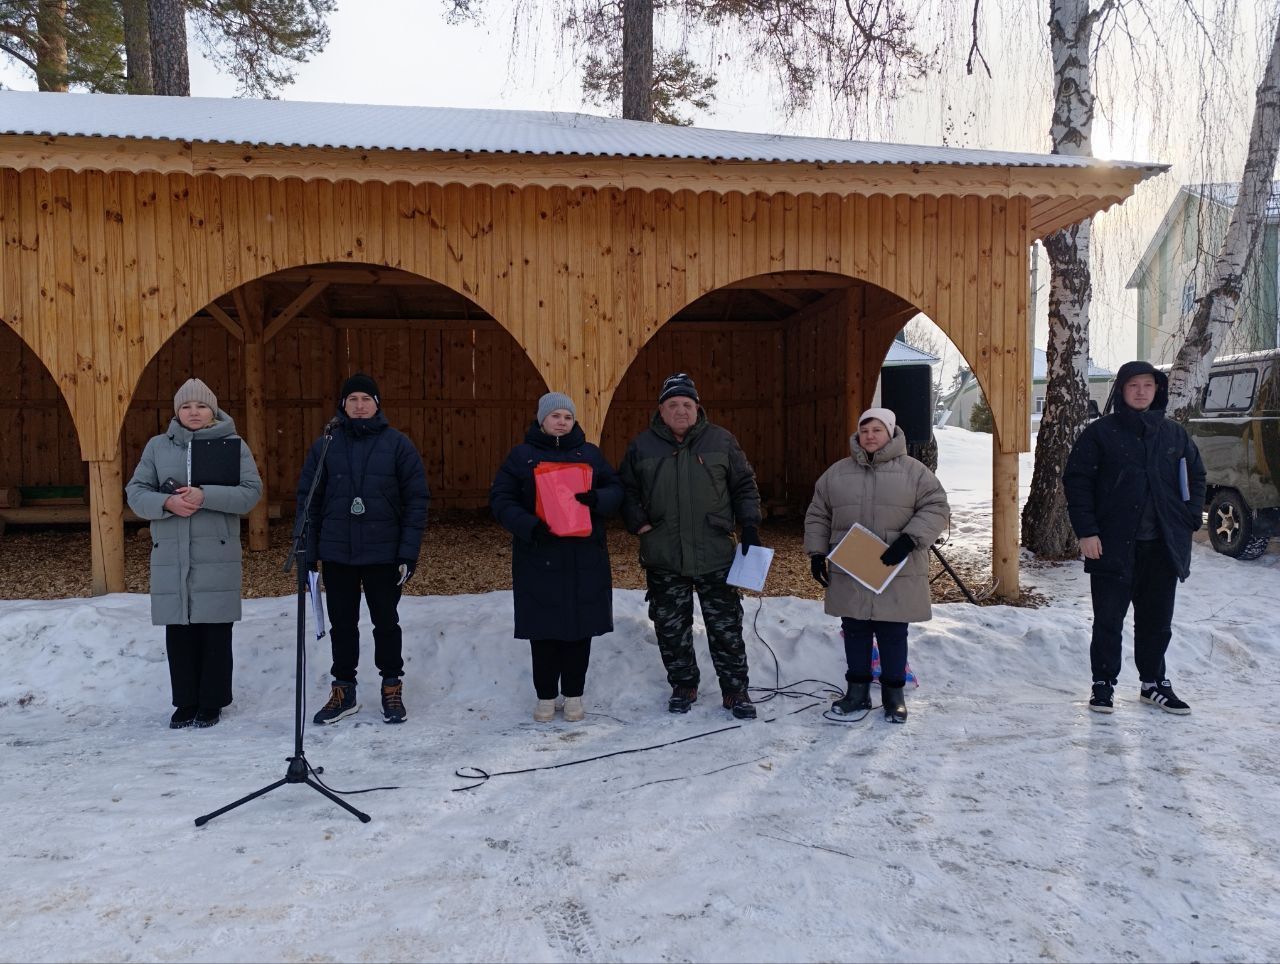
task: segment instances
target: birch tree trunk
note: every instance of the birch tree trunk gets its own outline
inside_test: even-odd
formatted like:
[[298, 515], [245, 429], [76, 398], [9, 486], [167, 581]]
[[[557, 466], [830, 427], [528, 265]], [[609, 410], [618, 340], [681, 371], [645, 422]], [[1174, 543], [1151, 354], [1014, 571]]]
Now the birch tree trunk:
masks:
[[68, 90], [67, 11], [67, 0], [39, 0], [36, 11], [35, 72], [39, 91], [64, 92]]
[[[1087, 416], [1091, 276], [1089, 266], [1091, 219], [1048, 236], [1044, 241], [1050, 264], [1047, 359], [1048, 376], [1043, 413], [1037, 436], [1032, 484], [1022, 517], [1022, 544], [1038, 556], [1052, 559], [1075, 558], [1078, 544], [1070, 526], [1061, 479], [1066, 460]], [[1097, 19], [1109, 10], [1113, 0], [1107, 0], [1095, 11], [1089, 11], [1089, 0], [1049, 0], [1051, 49], [1055, 78], [1055, 103], [1051, 126], [1052, 150], [1054, 154], [1090, 156], [1094, 98], [1091, 83], [1091, 34]]]
[[653, 0], [623, 0], [623, 36], [622, 53], [623, 75], [623, 118], [651, 122], [653, 118], [653, 91], [654, 69], [653, 36]]
[[1280, 147], [1280, 27], [1279, 23], [1270, 54], [1256, 95], [1255, 112], [1241, 185], [1224, 240], [1214, 263], [1207, 292], [1196, 304], [1187, 334], [1170, 371], [1168, 416], [1184, 421], [1207, 381], [1209, 369], [1224, 338], [1234, 323], [1244, 276], [1262, 238], [1265, 212]]
[[190, 96], [190, 82], [185, 15], [185, 6], [182, 0], [148, 0], [149, 16], [149, 26], [154, 94], [170, 96]]
[[131, 94], [150, 94], [154, 92], [149, 31], [149, 13], [147, 0], [121, 0], [125, 42], [126, 64], [126, 93]]

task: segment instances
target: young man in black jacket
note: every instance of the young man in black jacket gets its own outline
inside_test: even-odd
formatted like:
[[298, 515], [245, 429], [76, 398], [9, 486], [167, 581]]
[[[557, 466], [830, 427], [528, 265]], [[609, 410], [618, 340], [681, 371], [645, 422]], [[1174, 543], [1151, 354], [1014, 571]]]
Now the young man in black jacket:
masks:
[[1187, 715], [1191, 707], [1175, 695], [1166, 674], [1164, 657], [1171, 638], [1171, 625], [1177, 583], [1189, 575], [1192, 533], [1201, 527], [1206, 475], [1198, 450], [1182, 425], [1165, 417], [1168, 395], [1168, 377], [1147, 362], [1135, 361], [1122, 365], [1102, 417], [1088, 424], [1072, 449], [1063, 476], [1070, 519], [1090, 576], [1094, 619], [1090, 651], [1093, 677], [1090, 710], [1107, 713], [1113, 712], [1113, 694], [1121, 666], [1123, 621], [1131, 604], [1134, 611], [1134, 655], [1141, 682], [1140, 699], [1168, 712]]
[[382, 410], [378, 386], [371, 376], [358, 372], [343, 383], [339, 396], [338, 423], [322, 466], [320, 460], [324, 439], [317, 440], [310, 450], [298, 484], [297, 505], [302, 507], [316, 472], [322, 472], [312, 503], [307, 552], [308, 564], [313, 570], [322, 562], [333, 660], [330, 698], [314, 717], [315, 724], [334, 724], [360, 710], [356, 694], [356, 673], [360, 655], [359, 610], [362, 593], [373, 623], [375, 663], [382, 677], [382, 706], [385, 723], [404, 723], [402, 636], [397, 610], [404, 585], [414, 574], [426, 523], [430, 495], [420, 454], [409, 438], [390, 426]]

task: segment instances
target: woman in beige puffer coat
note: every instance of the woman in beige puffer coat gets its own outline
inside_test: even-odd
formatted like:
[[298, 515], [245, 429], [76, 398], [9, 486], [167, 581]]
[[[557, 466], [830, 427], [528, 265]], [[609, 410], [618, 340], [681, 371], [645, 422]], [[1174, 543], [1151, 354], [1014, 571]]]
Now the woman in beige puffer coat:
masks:
[[[871, 408], [860, 416], [858, 433], [850, 438], [851, 456], [832, 465], [819, 479], [805, 521], [805, 551], [810, 555], [814, 578], [826, 588], [825, 612], [841, 618], [847, 661], [847, 693], [831, 707], [835, 713], [848, 714], [872, 708], [869, 693], [872, 677], [872, 644], [875, 639], [880, 650], [882, 699], [886, 718], [900, 724], [907, 720], [904, 692], [906, 674], [908, 623], [928, 620], [931, 615], [927, 552], [947, 523], [949, 511], [945, 490], [927, 466], [906, 454], [906, 439], [890, 409]], [[903, 567], [879, 595], [836, 566], [827, 567], [827, 555], [857, 523], [870, 530], [889, 544], [880, 561], [892, 567], [905, 559]]]

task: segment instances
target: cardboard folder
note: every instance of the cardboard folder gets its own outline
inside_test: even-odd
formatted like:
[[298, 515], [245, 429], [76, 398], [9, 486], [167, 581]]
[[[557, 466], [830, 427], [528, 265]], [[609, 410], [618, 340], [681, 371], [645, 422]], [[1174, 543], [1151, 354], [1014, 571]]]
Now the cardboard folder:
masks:
[[887, 543], [871, 531], [856, 523], [826, 558], [865, 587], [879, 595], [907, 562], [905, 558], [895, 566], [885, 566], [879, 558], [888, 547]]

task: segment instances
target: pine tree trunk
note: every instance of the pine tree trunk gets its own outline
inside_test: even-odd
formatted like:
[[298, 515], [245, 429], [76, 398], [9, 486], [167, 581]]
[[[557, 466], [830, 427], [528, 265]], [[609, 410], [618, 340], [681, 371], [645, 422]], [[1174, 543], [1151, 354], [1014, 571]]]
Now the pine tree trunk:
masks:
[[[1068, 455], [1087, 417], [1091, 276], [1089, 266], [1090, 220], [1053, 234], [1044, 240], [1050, 263], [1047, 360], [1048, 376], [1043, 414], [1037, 437], [1032, 485], [1022, 518], [1022, 544], [1041, 558], [1073, 558], [1078, 554], [1078, 544], [1070, 526], [1061, 479]], [[1090, 40], [1097, 14], [1089, 11], [1089, 0], [1050, 0], [1050, 35], [1055, 77], [1055, 105], [1051, 127], [1054, 154], [1089, 156], [1094, 103], [1091, 85]]]
[[36, 13], [36, 76], [39, 91], [67, 92], [68, 59], [66, 30], [67, 0], [39, 0]]
[[1255, 110], [1245, 167], [1238, 196], [1227, 231], [1213, 267], [1209, 288], [1205, 296], [1197, 301], [1186, 338], [1175, 359], [1170, 374], [1168, 416], [1183, 420], [1207, 381], [1209, 369], [1223, 340], [1235, 321], [1244, 275], [1261, 241], [1265, 223], [1264, 217], [1280, 145], [1280, 27], [1279, 23], [1269, 58], [1256, 95]]
[[623, 0], [623, 118], [651, 122], [653, 117], [653, 0]]
[[121, 0], [126, 54], [126, 90], [128, 94], [150, 94], [154, 92], [151, 57], [148, 0]]
[[149, 28], [154, 94], [170, 96], [190, 96], [190, 82], [187, 41], [185, 22], [185, 6], [182, 0], [148, 0], [149, 16]]

